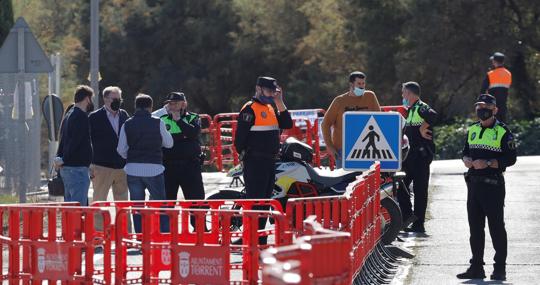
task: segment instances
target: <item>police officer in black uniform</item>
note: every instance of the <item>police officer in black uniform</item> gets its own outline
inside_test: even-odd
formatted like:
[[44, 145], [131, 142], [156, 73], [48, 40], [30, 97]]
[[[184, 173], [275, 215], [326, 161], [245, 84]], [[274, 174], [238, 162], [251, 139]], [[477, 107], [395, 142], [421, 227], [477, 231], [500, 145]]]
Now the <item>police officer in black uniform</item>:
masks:
[[410, 149], [407, 159], [403, 163], [403, 169], [406, 174], [404, 182], [408, 188], [413, 181], [414, 201], [414, 215], [412, 208], [410, 197], [406, 191], [398, 191], [398, 199], [406, 226], [414, 221], [411, 227], [404, 229], [408, 232], [417, 232], [424, 233], [425, 229], [424, 224], [428, 198], [428, 189], [430, 170], [430, 165], [433, 159], [435, 148], [432, 137], [433, 133], [433, 125], [437, 119], [438, 115], [429, 105], [420, 100], [421, 89], [419, 83], [410, 81], [402, 84], [402, 91], [403, 105], [409, 108], [404, 132], [409, 139]]
[[[234, 144], [237, 151], [240, 155], [243, 163], [243, 175], [246, 188], [246, 198], [251, 199], [268, 199], [272, 197], [272, 193], [275, 181], [275, 160], [280, 148], [280, 129], [288, 129], [292, 128], [292, 119], [283, 101], [283, 91], [278, 85], [276, 79], [269, 77], [258, 77], [255, 89], [255, 94], [251, 100], [245, 104], [239, 114], [237, 129], [235, 136]], [[264, 229], [266, 223], [266, 219], [260, 219], [259, 228]], [[263, 244], [267, 241], [263, 237], [259, 242]], [[278, 108], [274, 109], [273, 104]]]
[[163, 149], [163, 156], [166, 196], [167, 200], [177, 200], [178, 188], [181, 186], [185, 200], [201, 200], [205, 198], [204, 188], [201, 171], [201, 147], [199, 137], [201, 130], [200, 119], [198, 114], [187, 111], [187, 103], [186, 96], [181, 92], [173, 92], [167, 95], [166, 106], [164, 109], [154, 112], [154, 114], [165, 113], [159, 117], [164, 122], [168, 132], [172, 135], [174, 142], [173, 148], [167, 149]]
[[495, 118], [498, 110], [495, 97], [488, 94], [483, 94], [478, 97], [476, 104], [476, 112], [480, 121], [469, 127], [467, 137], [463, 151], [463, 161], [468, 170], [464, 177], [468, 188], [467, 205], [468, 218], [470, 231], [470, 245], [472, 253], [471, 264], [467, 271], [456, 276], [460, 279], [480, 279], [485, 277], [483, 256], [484, 252], [485, 234], [484, 230], [486, 217], [487, 217], [490, 233], [495, 251], [493, 274], [489, 277], [493, 280], [506, 280], [507, 236], [504, 223], [504, 210], [505, 184], [503, 173], [507, 167], [514, 165], [516, 161], [516, 149], [513, 135], [507, 127]]

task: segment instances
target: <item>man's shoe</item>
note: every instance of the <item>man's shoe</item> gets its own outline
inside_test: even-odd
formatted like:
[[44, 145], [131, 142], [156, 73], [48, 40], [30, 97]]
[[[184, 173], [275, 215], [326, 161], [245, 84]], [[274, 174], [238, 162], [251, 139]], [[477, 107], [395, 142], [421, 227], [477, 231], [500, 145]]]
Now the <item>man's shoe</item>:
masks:
[[506, 279], [506, 272], [504, 271], [494, 270], [490, 277], [491, 280], [505, 281]]
[[423, 222], [422, 224], [418, 223], [415, 222], [411, 227], [407, 228], [405, 228], [405, 232], [423, 233], [427, 232], [426, 231]]
[[403, 226], [405, 228], [407, 228], [419, 218], [413, 214], [409, 216], [404, 219]]
[[483, 268], [476, 268], [471, 266], [464, 272], [456, 275], [457, 278], [460, 279], [482, 279], [486, 277], [485, 274], [485, 272]]

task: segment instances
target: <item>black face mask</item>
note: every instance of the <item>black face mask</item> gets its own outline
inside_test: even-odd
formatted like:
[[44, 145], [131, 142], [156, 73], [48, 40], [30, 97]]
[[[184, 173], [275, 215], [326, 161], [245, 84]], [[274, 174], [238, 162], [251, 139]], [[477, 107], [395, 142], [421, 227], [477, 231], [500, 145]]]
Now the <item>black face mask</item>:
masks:
[[121, 101], [120, 99], [113, 99], [110, 105], [110, 106], [113, 111], [118, 111], [120, 109]]
[[479, 119], [483, 121], [487, 120], [493, 116], [493, 110], [485, 108], [481, 108], [476, 110], [476, 113]]

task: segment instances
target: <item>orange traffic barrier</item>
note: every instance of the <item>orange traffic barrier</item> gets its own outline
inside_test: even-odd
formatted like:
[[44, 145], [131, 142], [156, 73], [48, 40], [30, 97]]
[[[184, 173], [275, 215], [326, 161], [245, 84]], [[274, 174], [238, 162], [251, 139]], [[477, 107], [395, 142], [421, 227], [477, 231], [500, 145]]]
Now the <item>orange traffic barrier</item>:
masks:
[[[0, 243], [3, 249], [8, 249], [8, 263], [0, 256], [0, 264], [8, 270], [2, 272], [2, 279], [10, 284], [20, 284], [20, 281], [40, 284], [46, 280], [51, 284], [60, 281], [66, 281], [84, 284], [111, 284], [111, 246], [109, 237], [95, 232], [94, 215], [101, 215], [106, 229], [110, 224], [111, 219], [109, 213], [98, 208], [81, 207], [58, 205], [63, 203], [54, 203], [40, 206], [18, 205], [0, 206], [0, 226], [6, 227], [3, 222], [7, 221], [7, 235], [4, 233], [0, 234]], [[94, 249], [100, 246], [103, 250], [103, 266], [94, 265]]]

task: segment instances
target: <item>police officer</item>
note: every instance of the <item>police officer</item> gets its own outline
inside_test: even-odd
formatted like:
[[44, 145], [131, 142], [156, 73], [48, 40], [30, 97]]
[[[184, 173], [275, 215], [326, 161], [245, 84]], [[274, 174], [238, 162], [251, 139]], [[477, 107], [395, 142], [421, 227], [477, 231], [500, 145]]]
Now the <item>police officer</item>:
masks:
[[493, 69], [487, 73], [482, 85], [480, 93], [483, 94], [489, 94], [495, 97], [497, 104], [498, 111], [496, 115], [497, 119], [502, 122], [506, 122], [506, 118], [507, 108], [506, 104], [509, 90], [512, 82], [512, 75], [510, 71], [504, 67], [505, 55], [499, 52], [495, 52], [490, 58], [492, 63]]
[[410, 150], [407, 158], [403, 163], [403, 168], [406, 174], [404, 181], [407, 188], [413, 181], [414, 201], [414, 215], [412, 208], [410, 197], [406, 191], [398, 191], [398, 199], [406, 226], [413, 222], [412, 226], [405, 229], [408, 232], [417, 232], [424, 233], [425, 229], [424, 224], [428, 198], [428, 189], [430, 170], [430, 165], [433, 159], [435, 148], [432, 137], [433, 133], [433, 127], [438, 115], [429, 105], [420, 100], [421, 89], [419, 83], [410, 81], [402, 84], [402, 91], [403, 105], [408, 108], [408, 113], [404, 132], [408, 137], [410, 145]]
[[456, 275], [460, 279], [478, 279], [485, 278], [483, 255], [484, 251], [485, 235], [484, 231], [486, 216], [488, 221], [489, 228], [495, 251], [494, 264], [494, 269], [491, 280], [506, 280], [507, 235], [504, 223], [504, 212], [505, 182], [502, 174], [506, 168], [515, 164], [516, 160], [516, 150], [514, 137], [506, 126], [495, 118], [498, 111], [495, 97], [488, 94], [481, 94], [475, 103], [476, 113], [480, 121], [469, 127], [467, 137], [463, 151], [463, 161], [468, 170], [464, 177], [468, 188], [467, 205], [468, 218], [470, 231], [470, 245], [472, 253], [471, 265], [466, 272]]
[[185, 200], [201, 200], [205, 198], [201, 169], [201, 149], [199, 137], [201, 131], [200, 120], [198, 114], [187, 111], [188, 106], [185, 94], [181, 92], [170, 92], [165, 102], [166, 106], [162, 109], [154, 112], [154, 115], [161, 115], [160, 118], [165, 124], [166, 128], [173, 138], [174, 144], [172, 148], [168, 149], [163, 149], [163, 158], [166, 196], [167, 200], [177, 200], [178, 188], [181, 187]]
[[[292, 128], [292, 119], [283, 101], [283, 91], [278, 85], [276, 79], [269, 77], [258, 77], [255, 89], [255, 94], [251, 100], [244, 105], [239, 114], [236, 134], [234, 144], [237, 151], [240, 155], [243, 163], [243, 175], [246, 188], [246, 198], [251, 199], [266, 199], [271, 198], [275, 180], [275, 159], [280, 147], [280, 129], [288, 129]], [[266, 223], [266, 219], [260, 219], [259, 228], [264, 228]], [[267, 241], [263, 238], [259, 243], [264, 243]], [[271, 105], [275, 104], [277, 110]]]

